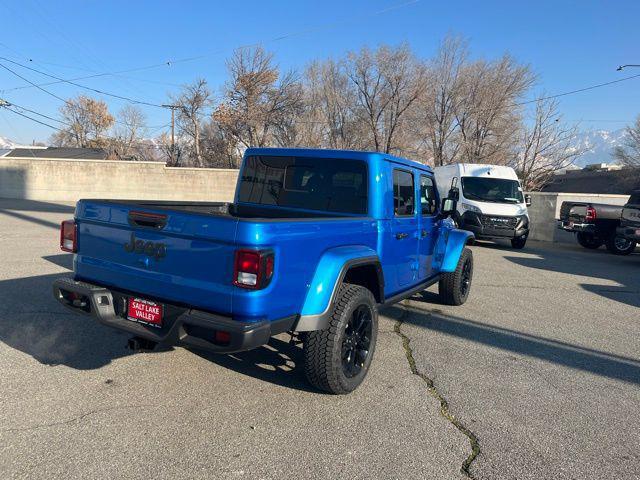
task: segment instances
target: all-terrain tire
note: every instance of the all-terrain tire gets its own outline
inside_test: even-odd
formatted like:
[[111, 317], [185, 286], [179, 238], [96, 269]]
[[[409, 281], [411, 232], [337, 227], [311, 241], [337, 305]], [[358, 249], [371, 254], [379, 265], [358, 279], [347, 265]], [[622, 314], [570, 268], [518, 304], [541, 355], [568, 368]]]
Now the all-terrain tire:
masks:
[[576, 235], [577, 242], [583, 247], [589, 249], [597, 249], [601, 247], [604, 243], [604, 242], [601, 238], [597, 237], [590, 233], [578, 232]]
[[525, 247], [527, 240], [528, 236], [527, 235], [523, 235], [523, 236], [511, 239], [511, 242], [512, 248], [517, 249], [522, 249]]
[[[364, 380], [370, 367], [376, 345], [378, 325], [378, 312], [376, 302], [372, 293], [362, 286], [344, 283], [340, 285], [335, 300], [328, 328], [324, 330], [308, 332], [303, 345], [305, 375], [310, 383], [318, 389], [334, 394], [347, 394], [356, 389]], [[343, 357], [345, 350], [345, 342], [352, 341], [349, 330], [355, 313], [368, 312], [371, 317], [371, 321], [367, 354], [356, 372], [346, 372], [343, 363]]]
[[442, 273], [439, 282], [439, 295], [441, 300], [444, 304], [458, 306], [464, 304], [468, 297], [470, 291], [473, 272], [473, 255], [471, 249], [464, 248], [457, 265], [456, 269], [452, 272]]
[[636, 246], [636, 242], [631, 240], [626, 239], [622, 236], [617, 234], [614, 232], [606, 239], [605, 244], [608, 251], [616, 255], [628, 255], [634, 252]]

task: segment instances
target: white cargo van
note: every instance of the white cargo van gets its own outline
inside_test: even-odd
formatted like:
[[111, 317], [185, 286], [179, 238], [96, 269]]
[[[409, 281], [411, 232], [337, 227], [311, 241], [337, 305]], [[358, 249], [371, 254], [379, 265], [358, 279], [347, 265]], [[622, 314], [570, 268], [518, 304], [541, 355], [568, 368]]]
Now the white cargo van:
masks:
[[441, 198], [449, 196], [457, 199], [457, 214], [453, 217], [459, 228], [473, 232], [477, 239], [510, 239], [513, 247], [520, 249], [524, 247], [529, 233], [529, 218], [527, 208], [530, 203], [530, 196], [525, 196], [515, 171], [510, 167], [494, 165], [459, 163], [434, 168], [436, 180]]

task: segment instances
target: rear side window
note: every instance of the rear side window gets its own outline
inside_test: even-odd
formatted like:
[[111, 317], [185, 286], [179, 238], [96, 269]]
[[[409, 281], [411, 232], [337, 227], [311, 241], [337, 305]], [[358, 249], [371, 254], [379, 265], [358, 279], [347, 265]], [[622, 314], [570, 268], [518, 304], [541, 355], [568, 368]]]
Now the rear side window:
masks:
[[413, 174], [407, 171], [398, 169], [394, 169], [393, 174], [394, 206], [394, 214], [397, 216], [409, 216], [414, 214], [415, 204], [415, 194]]
[[285, 157], [254, 156], [246, 158], [240, 181], [239, 194], [239, 202], [330, 212], [362, 215], [367, 213], [367, 167], [365, 162], [359, 160], [306, 157]]
[[425, 175], [420, 175], [420, 192], [421, 214], [424, 215], [430, 215], [435, 213], [437, 208], [437, 202], [436, 193], [432, 178]]

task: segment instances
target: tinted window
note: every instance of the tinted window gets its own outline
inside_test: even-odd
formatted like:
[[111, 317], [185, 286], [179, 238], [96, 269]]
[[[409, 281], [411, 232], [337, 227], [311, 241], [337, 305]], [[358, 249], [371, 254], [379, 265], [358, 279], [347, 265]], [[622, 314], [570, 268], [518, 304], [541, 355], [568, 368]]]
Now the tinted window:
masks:
[[429, 215], [435, 213], [437, 208], [437, 201], [436, 194], [432, 178], [425, 175], [420, 175], [420, 193], [421, 213], [424, 215]]
[[484, 177], [462, 177], [462, 189], [465, 197], [470, 200], [501, 203], [523, 203], [524, 199], [521, 187], [517, 180], [513, 180]]
[[240, 182], [239, 201], [249, 203], [341, 213], [360, 214], [367, 214], [367, 172], [365, 163], [357, 160], [297, 157], [282, 157], [255, 156], [246, 158]]
[[634, 191], [630, 196], [630, 197], [627, 203], [633, 205], [640, 205], [640, 191]]
[[394, 204], [394, 212], [396, 216], [413, 215], [415, 202], [415, 193], [413, 175], [412, 173], [402, 170], [394, 169], [393, 174]]

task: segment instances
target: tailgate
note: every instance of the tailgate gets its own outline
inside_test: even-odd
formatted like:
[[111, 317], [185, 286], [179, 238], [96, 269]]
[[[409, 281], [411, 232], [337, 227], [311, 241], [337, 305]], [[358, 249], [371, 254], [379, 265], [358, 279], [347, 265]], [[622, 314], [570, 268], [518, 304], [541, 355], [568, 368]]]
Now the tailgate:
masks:
[[584, 223], [586, 215], [587, 203], [563, 202], [561, 206], [560, 213], [560, 220], [565, 222], [580, 223]]
[[76, 278], [161, 300], [223, 314], [231, 314], [232, 286], [231, 280], [237, 219], [227, 215], [215, 215], [140, 206], [116, 202], [83, 200], [79, 202], [76, 211], [76, 220], [78, 224], [78, 250], [75, 263]]

